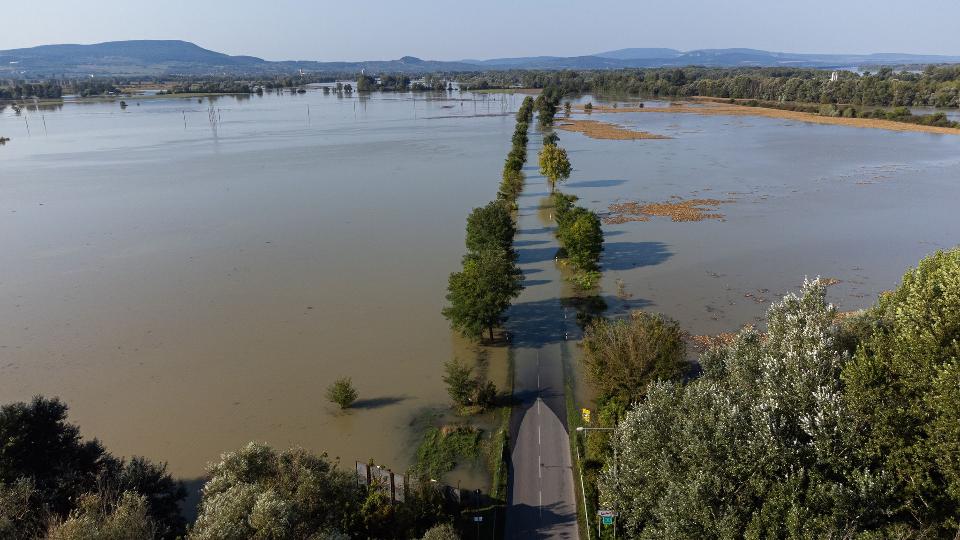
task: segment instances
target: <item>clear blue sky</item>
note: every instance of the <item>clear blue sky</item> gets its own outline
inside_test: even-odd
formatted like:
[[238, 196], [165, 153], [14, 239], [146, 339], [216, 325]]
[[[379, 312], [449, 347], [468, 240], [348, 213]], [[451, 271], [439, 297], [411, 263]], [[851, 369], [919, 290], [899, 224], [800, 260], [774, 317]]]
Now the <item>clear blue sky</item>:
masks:
[[341, 60], [391, 59], [406, 55], [443, 60], [538, 55], [579, 55], [626, 47], [668, 47], [680, 49], [743, 47], [790, 52], [898, 52], [960, 55], [960, 3], [956, 0], [809, 0], [799, 1], [689, 0], [681, 4], [636, 0], [543, 1], [539, 0], [371, 0], [356, 2], [348, 0], [162, 0], [158, 1], [92, 0], [81, 4], [73, 0], [45, 0], [38, 2], [3, 2], [0, 50], [52, 43], [88, 43], [126, 39], [183, 39], [217, 51], [258, 56], [268, 59]]

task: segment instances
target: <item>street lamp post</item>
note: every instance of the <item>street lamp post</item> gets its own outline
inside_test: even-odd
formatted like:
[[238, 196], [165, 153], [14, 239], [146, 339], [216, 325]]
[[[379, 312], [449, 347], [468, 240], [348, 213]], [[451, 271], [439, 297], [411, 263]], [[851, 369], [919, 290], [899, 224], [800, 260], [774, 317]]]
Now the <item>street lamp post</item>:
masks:
[[[618, 492], [620, 487], [619, 480], [618, 447], [615, 440], [613, 445], [612, 443], [614, 458], [614, 474]], [[578, 426], [576, 429], [577, 432], [582, 433], [588, 431], [602, 431], [615, 432], [615, 428], [609, 427], [588, 427]], [[614, 538], [616, 538], [616, 527], [617, 509], [615, 504], [614, 511]], [[600, 534], [599, 529], [600, 522], [598, 518], [598, 539]]]

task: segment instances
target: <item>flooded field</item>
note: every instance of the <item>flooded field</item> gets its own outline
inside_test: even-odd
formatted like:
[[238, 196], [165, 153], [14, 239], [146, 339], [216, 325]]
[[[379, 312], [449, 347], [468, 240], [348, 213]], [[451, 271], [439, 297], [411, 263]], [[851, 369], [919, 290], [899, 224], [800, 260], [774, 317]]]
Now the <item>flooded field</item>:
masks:
[[[0, 112], [0, 135], [13, 139], [0, 149], [0, 321], [0, 402], [27, 399], [36, 394], [58, 395], [71, 406], [71, 420], [118, 455], [140, 454], [169, 462], [175, 474], [199, 476], [206, 462], [251, 440], [328, 452], [348, 462], [372, 458], [401, 470], [413, 460], [418, 420], [447, 405], [441, 364], [453, 356], [480, 358], [498, 384], [506, 377], [505, 349], [476, 350], [451, 334], [441, 315], [448, 273], [459, 269], [466, 214], [494, 197], [515, 122], [512, 114], [524, 96], [451, 94], [453, 99], [413, 100], [411, 94], [340, 98], [312, 90], [303, 95], [215, 99], [129, 99], [125, 110], [117, 102], [77, 103], [16, 114], [9, 107]], [[613, 203], [659, 204], [694, 199], [724, 201], [708, 211], [722, 218], [678, 222], [665, 215], [605, 225], [602, 294], [613, 313], [639, 308], [667, 313], [694, 335], [734, 330], [762, 315], [770, 301], [814, 275], [840, 280], [830, 288], [831, 300], [846, 310], [867, 306], [925, 254], [957, 244], [956, 201], [960, 200], [960, 137], [827, 126], [766, 118], [677, 114], [593, 113], [589, 118], [668, 137], [660, 140], [602, 140], [560, 130], [575, 171], [562, 190], [580, 196], [582, 205], [607, 213]], [[528, 271], [524, 303], [512, 310], [514, 327], [546, 332], [536, 344], [562, 341], [565, 324], [552, 321], [566, 286], [550, 269], [549, 219], [540, 208], [547, 186], [533, 181], [521, 199], [521, 261]], [[340, 376], [352, 376], [362, 398], [356, 410], [341, 415], [324, 399], [325, 386]]]
[[[668, 212], [639, 215], [640, 220], [606, 224], [603, 293], [614, 310], [640, 308], [667, 313], [694, 335], [731, 331], [761, 318], [770, 302], [809, 278], [820, 276], [840, 281], [829, 288], [831, 301], [844, 311], [870, 306], [881, 291], [895, 287], [905, 270], [936, 249], [949, 248], [960, 242], [960, 221], [955, 218], [960, 195], [960, 136], [819, 125], [759, 117], [704, 116], [693, 114], [573, 114], [573, 118], [589, 118], [671, 137], [663, 140], [595, 140], [580, 134], [561, 132], [561, 144], [568, 149], [575, 171], [563, 190], [579, 196], [584, 205], [613, 217], [622, 204], [641, 203], [655, 208], [683, 206], [684, 201], [707, 202], [706, 219], [690, 219]], [[619, 279], [629, 299], [617, 298]]]
[[[514, 126], [513, 116], [498, 116], [500, 103], [474, 118], [474, 104], [385, 95], [362, 101], [311, 91], [307, 95], [214, 100], [217, 125], [211, 125], [208, 99], [130, 100], [125, 112], [116, 102], [65, 105], [53, 110], [26, 112], [32, 135], [27, 136], [24, 118], [7, 108], [0, 118], [0, 132], [13, 138], [0, 155], [0, 267], [0, 401], [26, 400], [35, 394], [58, 395], [71, 406], [71, 420], [119, 455], [141, 454], [169, 462], [173, 471], [184, 476], [200, 475], [206, 462], [253, 439], [284, 447], [300, 445], [352, 461], [372, 458], [401, 470], [412, 461], [417, 441], [410, 425], [428, 411], [448, 406], [441, 375], [442, 363], [454, 356], [473, 359], [477, 353], [453, 335], [441, 315], [448, 273], [459, 268], [467, 212], [494, 197]], [[328, 384], [340, 376], [351, 376], [361, 396], [355, 411], [340, 415], [323, 395]], [[498, 385], [505, 376], [505, 349], [492, 349], [487, 362]]]

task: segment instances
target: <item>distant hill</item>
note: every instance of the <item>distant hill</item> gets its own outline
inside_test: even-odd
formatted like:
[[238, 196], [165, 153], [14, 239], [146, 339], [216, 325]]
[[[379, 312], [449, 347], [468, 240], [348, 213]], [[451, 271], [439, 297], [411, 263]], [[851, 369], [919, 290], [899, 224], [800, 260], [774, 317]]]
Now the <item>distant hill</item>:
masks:
[[232, 56], [205, 49], [192, 43], [176, 40], [133, 40], [84, 45], [73, 44], [47, 45], [29, 48], [0, 51], [0, 73], [24, 72], [30, 76], [81, 75], [118, 75], [137, 74], [148, 75], [168, 73], [214, 73], [220, 71], [231, 71], [258, 70], [266, 68], [270, 63], [262, 59], [248, 56]]
[[0, 51], [0, 76], [45, 77], [102, 75], [170, 75], [174, 74], [197, 75], [240, 74], [262, 75], [295, 73], [300, 69], [313, 72], [355, 72], [364, 69], [373, 72], [390, 72], [421, 73], [443, 71], [475, 71], [478, 67], [468, 63], [431, 61], [408, 56], [396, 60], [353, 62], [282, 61], [276, 62], [250, 56], [232, 56], [202, 48], [192, 43], [178, 40], [133, 40], [84, 45], [71, 44], [51, 45]]
[[637, 59], [665, 59], [678, 57], [684, 53], [678, 50], [666, 48], [626, 48], [617, 50], [593, 54], [592, 56], [598, 57], [624, 60]]
[[388, 72], [413, 74], [435, 72], [456, 72], [507, 69], [612, 69], [698, 65], [720, 67], [757, 66], [779, 66], [833, 68], [911, 65], [938, 63], [960, 63], [960, 56], [917, 55], [900, 53], [881, 53], [865, 55], [784, 53], [738, 48], [683, 51], [666, 48], [629, 48], [574, 57], [545, 56], [453, 61], [435, 61], [406, 56], [399, 59], [355, 62], [269, 61], [251, 56], [233, 56], [209, 50], [188, 42], [176, 40], [132, 40], [85, 45], [71, 44], [55, 45], [0, 51], [0, 77], [26, 78], [125, 75], [266, 75], [295, 73], [300, 70], [311, 72], [356, 72], [363, 70], [372, 73]]

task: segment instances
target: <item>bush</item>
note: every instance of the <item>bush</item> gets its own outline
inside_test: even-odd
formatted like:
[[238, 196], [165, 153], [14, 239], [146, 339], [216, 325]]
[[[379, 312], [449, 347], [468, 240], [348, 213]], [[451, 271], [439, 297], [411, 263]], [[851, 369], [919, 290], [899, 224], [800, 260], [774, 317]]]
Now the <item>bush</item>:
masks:
[[431, 428], [426, 432], [417, 452], [417, 461], [416, 472], [431, 479], [440, 480], [447, 473], [454, 469], [458, 461], [462, 459], [470, 460], [475, 459], [479, 455], [481, 431], [471, 427], [459, 426], [457, 427]]
[[336, 404], [342, 409], [347, 409], [356, 401], [358, 394], [352, 383], [352, 379], [348, 377], [343, 377], [335, 381], [327, 388], [326, 395], [328, 400]]
[[485, 409], [490, 407], [495, 404], [497, 395], [496, 387], [492, 381], [482, 381], [478, 379], [475, 384], [475, 390], [474, 401], [478, 407]]
[[464, 363], [456, 358], [444, 364], [445, 375], [443, 376], [443, 380], [447, 387], [448, 394], [453, 402], [460, 406], [465, 406], [470, 405], [475, 395], [476, 388], [476, 384], [472, 376], [472, 369]]
[[429, 529], [422, 538], [422, 540], [460, 540], [460, 537], [457, 532], [451, 524], [441, 524]]
[[115, 501], [110, 501], [99, 495], [92, 494], [81, 497], [78, 503], [78, 507], [65, 521], [51, 525], [47, 533], [47, 540], [141, 540], [154, 538], [159, 532], [149, 516], [149, 505], [145, 496], [130, 492], [125, 492]]
[[603, 275], [598, 271], [584, 270], [575, 272], [569, 279], [579, 291], [588, 291], [595, 288]]
[[629, 319], [612, 320], [598, 319], [586, 328], [582, 342], [584, 354], [583, 360], [593, 387], [597, 392], [599, 401], [614, 401], [625, 405], [641, 400], [646, 393], [648, 385], [657, 380], [674, 380], [683, 376], [689, 369], [682, 333], [677, 322], [662, 316], [634, 310]]

